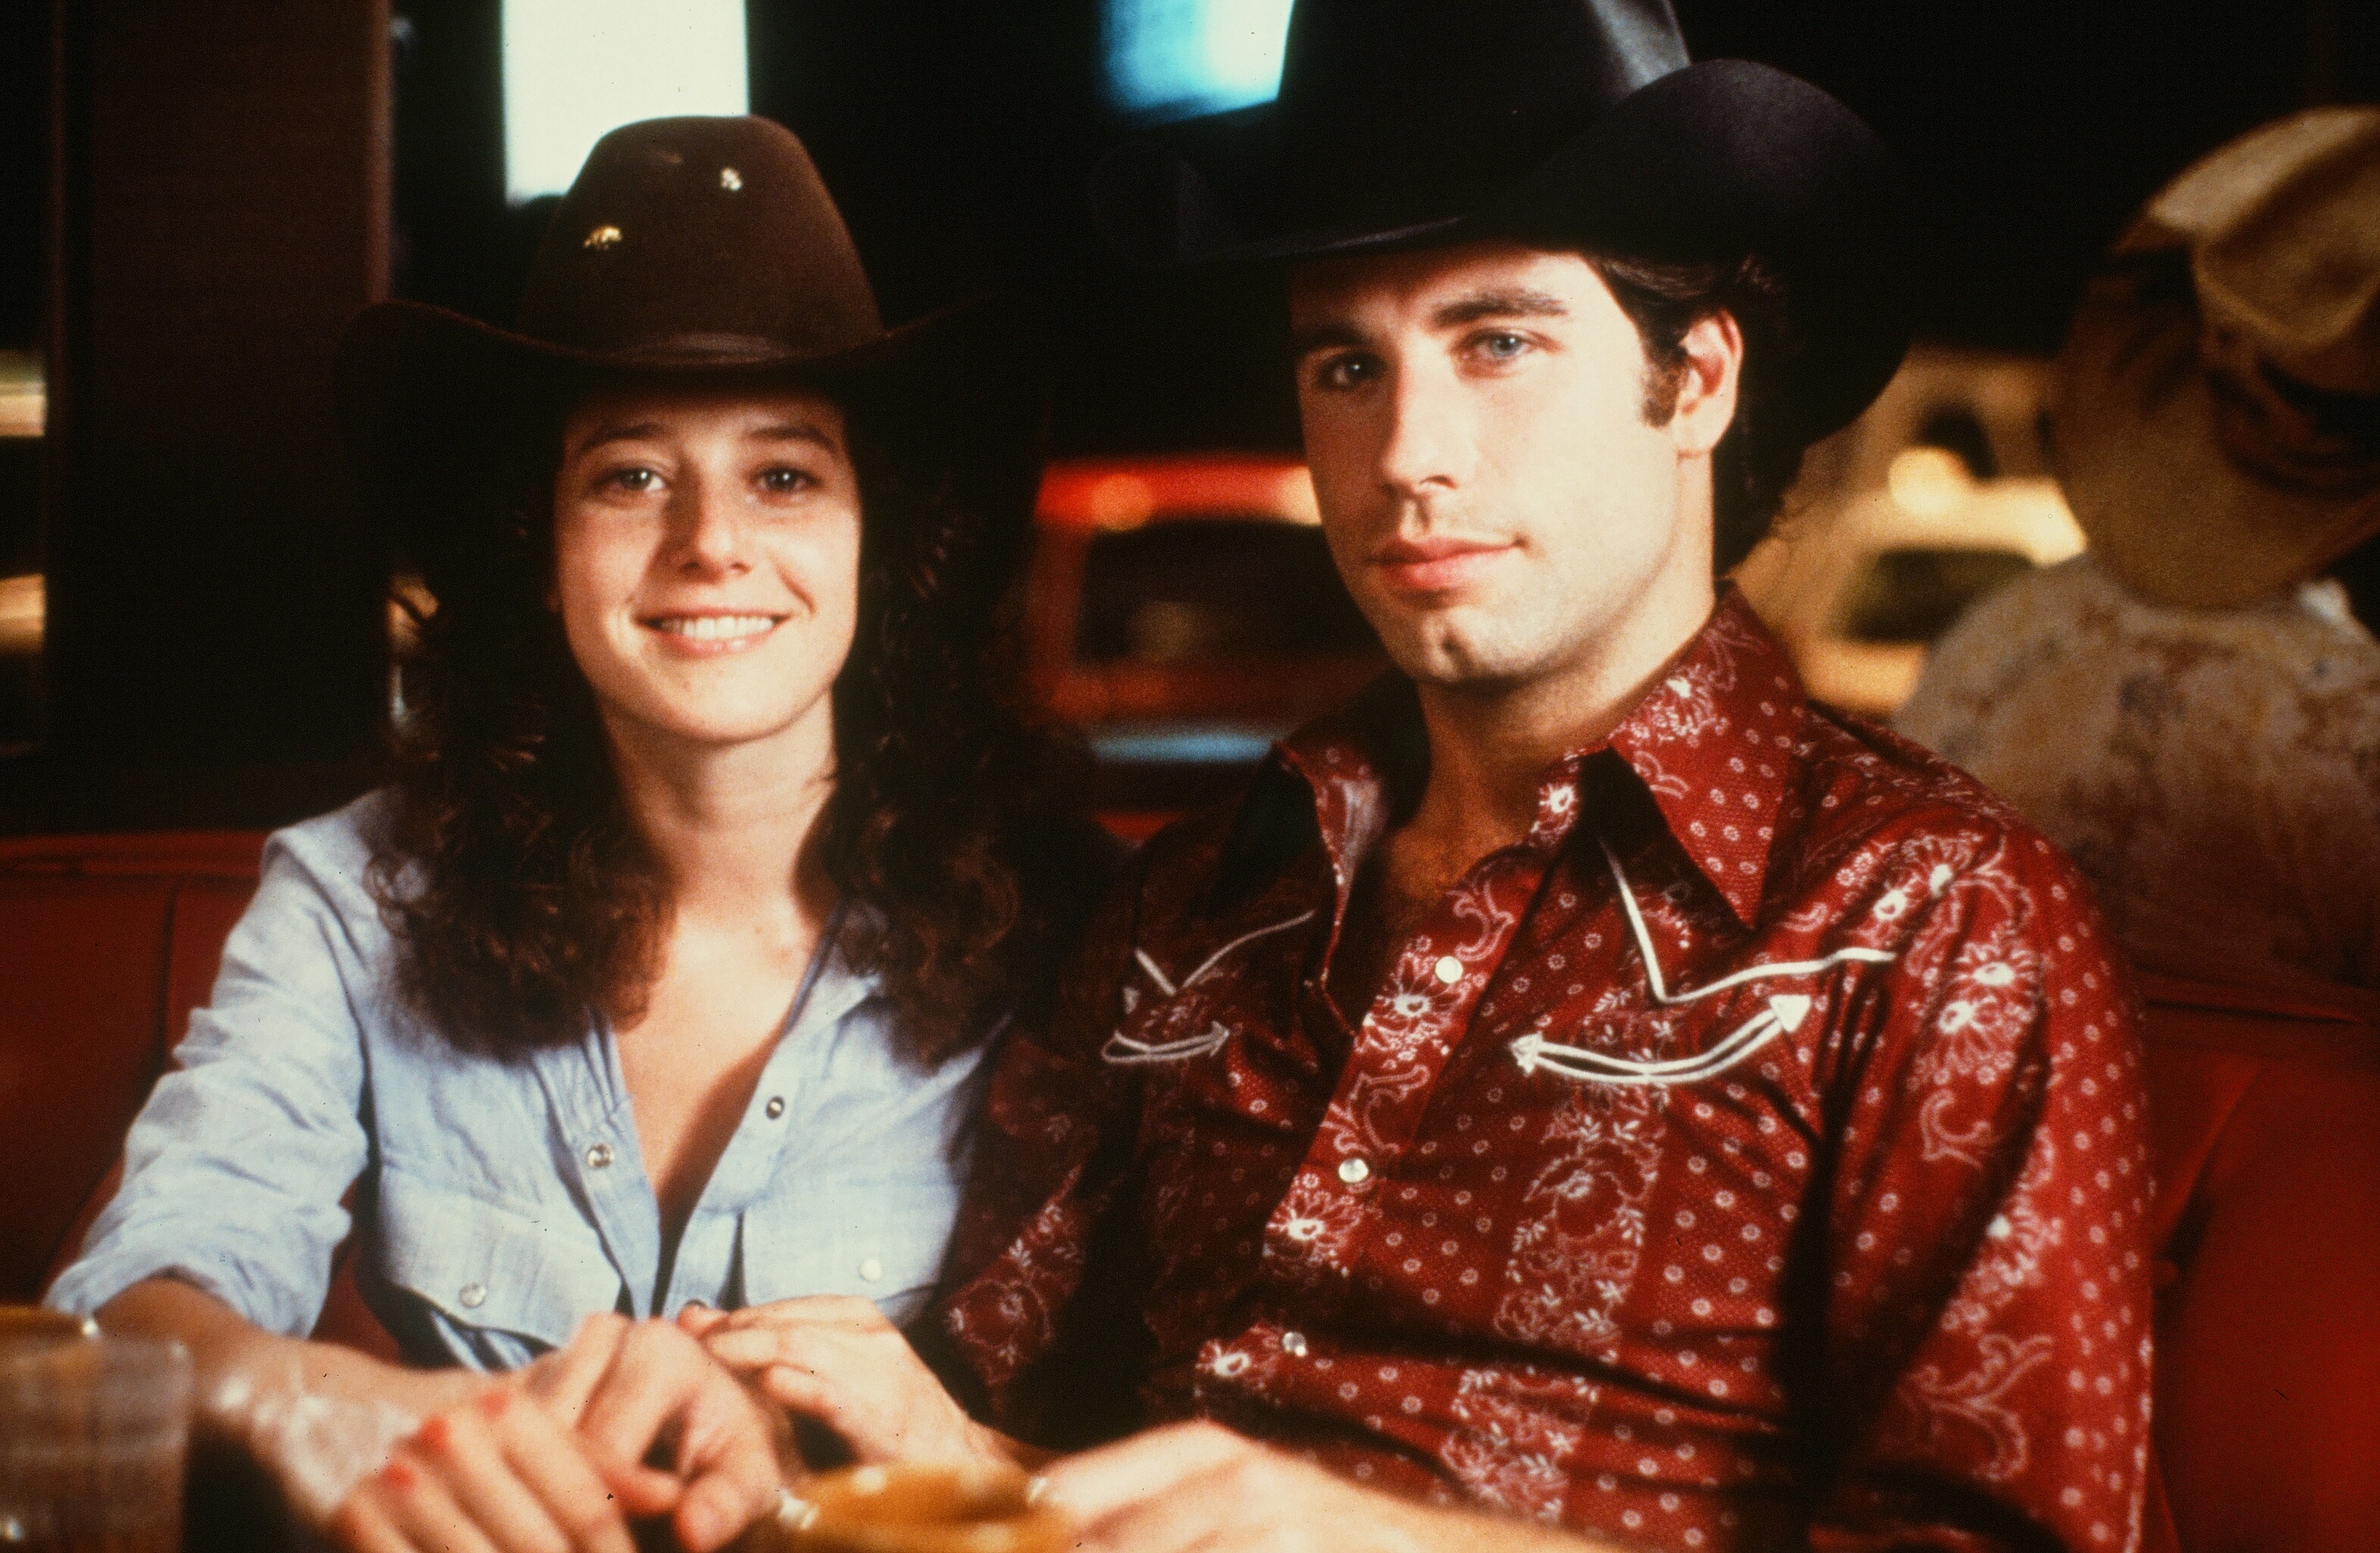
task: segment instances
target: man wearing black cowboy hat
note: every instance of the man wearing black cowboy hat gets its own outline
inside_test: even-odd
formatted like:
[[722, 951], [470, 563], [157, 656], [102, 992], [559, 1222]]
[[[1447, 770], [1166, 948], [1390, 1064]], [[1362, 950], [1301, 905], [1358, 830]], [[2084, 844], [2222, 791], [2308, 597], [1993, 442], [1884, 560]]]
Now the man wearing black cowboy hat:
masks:
[[1300, 0], [1276, 104], [1183, 128], [1108, 165], [1094, 196], [1118, 246], [1153, 263], [1269, 263], [1284, 272], [1307, 455], [1335, 560], [1403, 674], [1283, 741], [1240, 797], [1153, 840], [1102, 915], [1056, 1020], [1007, 1046], [994, 1080], [945, 1326], [1007, 1426], [1054, 1444], [1120, 1399], [1129, 1424], [1174, 1424], [1051, 1468], [1047, 1485], [1099, 1547], [1470, 1547], [1589, 1536], [1659, 1548], [2130, 1547], [2138, 1542], [2148, 1449], [2147, 1154], [2135, 1015], [2081, 885], [2065, 861], [1984, 790], [1919, 750], [1806, 702], [1784, 652], [1716, 574], [1756, 540], [1805, 445], [1856, 416], [1896, 368], [1892, 177], [1866, 128], [1820, 91], [1758, 65], [1686, 62], [1666, 0]]

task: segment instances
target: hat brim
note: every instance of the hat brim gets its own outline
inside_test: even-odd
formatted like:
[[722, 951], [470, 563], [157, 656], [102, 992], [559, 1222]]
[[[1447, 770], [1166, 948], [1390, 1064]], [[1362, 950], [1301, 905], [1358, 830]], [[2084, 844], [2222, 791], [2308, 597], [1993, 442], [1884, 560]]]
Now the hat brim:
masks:
[[2201, 360], [2197, 311], [2186, 298], [2155, 303], [2095, 293], [2079, 309], [2062, 354], [2052, 425], [2054, 462], [2070, 507], [2103, 566], [2135, 593], [2161, 603], [2215, 608], [2247, 603], [2316, 575], [2380, 528], [2380, 489], [2343, 494], [2292, 490], [2262, 478], [2226, 454], [2213, 390]]
[[1563, 141], [1548, 157], [1450, 209], [1413, 209], [1388, 219], [1307, 224], [1268, 205], [1263, 165], [1281, 131], [1272, 104], [1158, 130], [1118, 150], [1094, 173], [1093, 209], [1110, 246], [1126, 260], [1157, 269], [1291, 263], [1453, 243], [1513, 233], [1561, 238], [1598, 251], [1656, 261], [1708, 262], [1756, 255], [1783, 279], [1802, 345], [1779, 398], [1781, 413], [1807, 441], [1840, 428], [1868, 405], [1895, 372], [1908, 346], [1905, 197], [1888, 151], [1858, 116], [1819, 88], [1770, 67], [1736, 59], [1690, 65], [1641, 86]]
[[406, 556], [436, 593], [488, 544], [487, 476], [525, 427], [559, 413], [590, 389], [622, 384], [792, 385], [832, 397], [898, 465], [927, 484], [954, 491], [979, 521], [1003, 531], [988, 538], [1021, 544], [1027, 532], [1044, 451], [1048, 383], [1037, 333], [1014, 303], [988, 299], [955, 305], [838, 352], [807, 356], [731, 341], [691, 341], [650, 351], [593, 352], [552, 344], [425, 303], [395, 300], [363, 309], [343, 335], [334, 364], [334, 398], [342, 433], [364, 483], [383, 502]]

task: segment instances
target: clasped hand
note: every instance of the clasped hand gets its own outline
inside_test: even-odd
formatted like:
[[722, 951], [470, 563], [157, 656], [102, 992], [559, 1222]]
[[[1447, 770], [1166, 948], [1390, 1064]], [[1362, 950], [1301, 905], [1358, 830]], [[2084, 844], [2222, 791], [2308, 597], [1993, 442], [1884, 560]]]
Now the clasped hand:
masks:
[[[784, 1427], [686, 1333], [666, 1322], [636, 1323], [610, 1315], [590, 1318], [569, 1345], [512, 1376], [471, 1378], [346, 1494], [325, 1527], [340, 1545], [365, 1553], [437, 1549], [463, 1553], [633, 1553], [626, 1518], [668, 1516], [677, 1542], [690, 1553], [708, 1553], [730, 1541], [774, 1503], [782, 1484], [776, 1447]], [[658, 1445], [670, 1463], [666, 1470], [648, 1464]]]

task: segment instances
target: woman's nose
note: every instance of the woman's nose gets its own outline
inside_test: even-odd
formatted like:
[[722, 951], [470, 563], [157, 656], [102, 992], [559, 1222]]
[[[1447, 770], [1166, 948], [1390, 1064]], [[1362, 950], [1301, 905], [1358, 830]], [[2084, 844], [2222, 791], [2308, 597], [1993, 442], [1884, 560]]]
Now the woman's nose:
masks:
[[731, 575], [748, 569], [747, 518], [733, 492], [722, 489], [713, 483], [698, 479], [683, 484], [677, 495], [674, 513], [681, 566], [698, 575]]

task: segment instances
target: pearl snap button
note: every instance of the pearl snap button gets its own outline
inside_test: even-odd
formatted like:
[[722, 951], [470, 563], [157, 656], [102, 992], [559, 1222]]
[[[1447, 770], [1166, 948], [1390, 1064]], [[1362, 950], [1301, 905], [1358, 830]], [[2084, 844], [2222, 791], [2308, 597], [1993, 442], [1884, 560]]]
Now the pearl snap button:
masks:
[[873, 1256], [862, 1261], [858, 1268], [859, 1277], [865, 1281], [873, 1283], [882, 1279], [884, 1270], [881, 1262]]
[[1281, 1339], [1281, 1346], [1283, 1351], [1293, 1357], [1303, 1358], [1308, 1353], [1308, 1344], [1302, 1333], [1292, 1330], [1284, 1333]]
[[1434, 973], [1440, 982], [1450, 985], [1461, 981], [1463, 972], [1462, 963], [1451, 955], [1440, 957], [1435, 963]]
[[767, 1102], [764, 1108], [766, 1116], [771, 1119], [777, 1119], [784, 1114], [785, 1103], [782, 1096], [771, 1096]]
[[1336, 1170], [1342, 1182], [1351, 1185], [1360, 1184], [1369, 1178], [1371, 1170], [1366, 1160], [1359, 1156], [1354, 1156], [1342, 1161]]
[[607, 1168], [613, 1161], [613, 1150], [608, 1143], [599, 1143], [592, 1145], [587, 1150], [585, 1157], [588, 1167], [594, 1169]]
[[468, 1283], [459, 1290], [457, 1297], [460, 1303], [466, 1308], [476, 1309], [483, 1303], [488, 1291], [480, 1283]]

